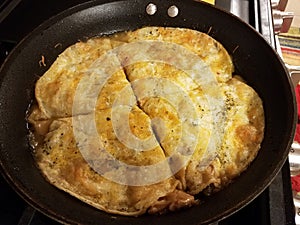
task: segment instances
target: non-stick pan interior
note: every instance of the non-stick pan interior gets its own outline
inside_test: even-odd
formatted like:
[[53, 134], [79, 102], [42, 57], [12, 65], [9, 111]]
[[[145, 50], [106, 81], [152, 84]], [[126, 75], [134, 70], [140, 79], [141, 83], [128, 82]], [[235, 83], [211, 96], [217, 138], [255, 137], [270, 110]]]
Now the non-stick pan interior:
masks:
[[[0, 111], [0, 161], [3, 173], [9, 182], [22, 197], [39, 210], [56, 219], [63, 222], [81, 224], [185, 224], [196, 224], [212, 222], [227, 216], [248, 203], [266, 188], [280, 169], [286, 159], [293, 136], [296, 118], [295, 101], [289, 78], [287, 72], [279, 58], [263, 38], [250, 27], [235, 17], [204, 3], [178, 0], [152, 1], [157, 7], [157, 12], [153, 15], [148, 15], [145, 10], [150, 2], [145, 0], [129, 1], [97, 1], [84, 4], [69, 10], [50, 20], [38, 28], [17, 46], [1, 68]], [[265, 137], [259, 155], [246, 172], [241, 175], [234, 183], [223, 190], [203, 200], [202, 204], [189, 209], [158, 216], [151, 216], [147, 215], [135, 218], [107, 214], [91, 207], [57, 189], [46, 181], [39, 172], [34, 163], [27, 140], [27, 130], [25, 117], [26, 111], [34, 95], [34, 83], [49, 67], [58, 55], [68, 46], [78, 41], [94, 36], [109, 34], [119, 31], [132, 30], [144, 26], [166, 26], [191, 28], [207, 33], [223, 44], [232, 57], [236, 68], [236, 73], [240, 74], [259, 94], [264, 102], [266, 122]], [[173, 18], [168, 16], [167, 11], [172, 4], [179, 8], [179, 15]], [[39, 64], [43, 55], [46, 66]]]

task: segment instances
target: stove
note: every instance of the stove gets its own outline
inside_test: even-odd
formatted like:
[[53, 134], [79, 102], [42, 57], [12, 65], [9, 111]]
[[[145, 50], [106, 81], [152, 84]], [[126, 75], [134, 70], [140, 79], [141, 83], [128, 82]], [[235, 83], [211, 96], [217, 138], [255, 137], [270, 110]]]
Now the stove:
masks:
[[[41, 23], [56, 14], [68, 8], [83, 2], [83, 0], [64, 0], [45, 0], [41, 1], [35, 0], [0, 0], [0, 65], [1, 65], [13, 47], [32, 30]], [[248, 205], [232, 215], [214, 224], [223, 225], [249, 224], [264, 225], [291, 225], [295, 224], [295, 211], [291, 189], [289, 164], [287, 160], [282, 169], [268, 188]], [[48, 217], [30, 206], [19, 197], [10, 187], [0, 174], [0, 225], [58, 225], [61, 224]], [[272, 10], [270, 0], [215, 0], [215, 5], [220, 8], [229, 11], [238, 16], [247, 22], [263, 35], [270, 45], [276, 48], [276, 43], [274, 35], [272, 17]]]

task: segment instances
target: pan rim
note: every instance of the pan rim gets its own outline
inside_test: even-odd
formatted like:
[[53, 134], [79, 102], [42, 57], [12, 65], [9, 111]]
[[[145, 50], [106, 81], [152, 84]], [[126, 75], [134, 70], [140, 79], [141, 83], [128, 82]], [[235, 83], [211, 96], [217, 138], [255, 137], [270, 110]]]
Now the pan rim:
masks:
[[[18, 44], [12, 51], [0, 68], [0, 75], [4, 71], [6, 66], [12, 61], [11, 58], [16, 57], [20, 47], [34, 36], [43, 31], [45, 28], [54, 24], [58, 21], [62, 19], [66, 16], [69, 16], [79, 11], [93, 7], [97, 5], [101, 2], [104, 2], [104, 4], [108, 4], [114, 2], [124, 2], [123, 0], [119, 1], [112, 0], [106, 1], [101, 0], [97, 1], [92, 1], [88, 2], [78, 5], [66, 10], [59, 14], [51, 18], [36, 28], [33, 32], [29, 34], [24, 38]], [[17, 189], [17, 194], [21, 190], [19, 186], [15, 183], [13, 178], [8, 174], [2, 171], [6, 170], [2, 160], [0, 160], [0, 165], [1, 171], [14, 189]], [[281, 166], [276, 170], [274, 170], [271, 176], [273, 179], [265, 180], [266, 183], [265, 188], [271, 183], [275, 176], [283, 165], [288, 155], [287, 149], [284, 156], [280, 162]], [[245, 202], [249, 203], [250, 203], [249, 199], [253, 199], [253, 196], [257, 196], [265, 190], [263, 189], [254, 193], [244, 202], [241, 202], [239, 206], [236, 206], [236, 208], [241, 208]], [[34, 207], [40, 211], [39, 209], [42, 205], [37, 206], [33, 199], [31, 199], [29, 195], [27, 196], [28, 193], [21, 193], [22, 197], [26, 196], [27, 200], [25, 200], [30, 202]], [[44, 209], [47, 215], [56, 219], [58, 215], [53, 212], [49, 213], [49, 212], [46, 208], [41, 210], [45, 214]], [[76, 223], [75, 221], [70, 220], [66, 220], [67, 218], [61, 217], [61, 222]], [[222, 216], [220, 214], [218, 218], [224, 218], [224, 215], [229, 216], [228, 212], [224, 212]], [[291, 129], [293, 130], [292, 137], [295, 131], [296, 122]], [[0, 81], [1, 84], [0, 89], [2, 88], [2, 81], [3, 77], [1, 76]], [[296, 111], [294, 113], [294, 121], [296, 121]], [[249, 24], [246, 25], [256, 32]], [[233, 214], [236, 210], [229, 209]], [[291, 146], [292, 141], [291, 139], [288, 146]], [[267, 41], [258, 33], [265, 42]], [[278, 60], [282, 61], [278, 55]], [[198, 4], [207, 4], [205, 3], [197, 3]], [[224, 13], [229, 14], [225, 10]], [[293, 102], [296, 102], [294, 97]], [[295, 111], [295, 105], [293, 110]]]

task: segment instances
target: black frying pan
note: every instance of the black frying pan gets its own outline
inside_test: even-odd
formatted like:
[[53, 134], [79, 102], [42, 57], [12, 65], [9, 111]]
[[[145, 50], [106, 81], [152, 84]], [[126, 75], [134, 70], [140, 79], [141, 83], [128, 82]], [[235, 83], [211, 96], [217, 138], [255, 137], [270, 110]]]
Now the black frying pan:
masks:
[[[75, 224], [175, 224], [196, 224], [213, 222], [229, 215], [247, 204], [264, 190], [271, 182], [286, 160], [293, 137], [296, 120], [295, 100], [289, 76], [282, 62], [273, 50], [259, 34], [249, 26], [234, 16], [217, 9], [207, 4], [189, 1], [178, 0], [150, 1], [158, 6], [157, 12], [150, 16], [144, 11], [149, 2], [148, 0], [114, 1], [110, 0], [105, 3], [102, 1], [90, 2], [68, 10], [40, 26], [26, 38], [14, 49], [1, 68], [0, 111], [0, 163], [2, 172], [8, 181], [21, 196], [34, 207], [51, 217], [61, 222]], [[265, 136], [258, 156], [248, 169], [234, 183], [223, 190], [209, 197], [205, 198], [203, 204], [186, 210], [159, 216], [147, 215], [135, 218], [107, 214], [87, 205], [50, 185], [42, 176], [34, 163], [27, 140], [27, 130], [25, 116], [27, 108], [33, 98], [34, 84], [38, 77], [44, 73], [59, 54], [68, 46], [76, 42], [93, 36], [113, 33], [119, 31], [130, 30], [149, 25], [160, 26], [185, 27], [209, 33], [212, 37], [221, 42], [232, 56], [237, 71], [258, 92], [264, 103], [266, 122]], [[168, 16], [167, 11], [171, 5], [176, 5], [179, 9], [179, 16], [172, 18]], [[45, 59], [46, 67], [38, 65], [43, 55]]]

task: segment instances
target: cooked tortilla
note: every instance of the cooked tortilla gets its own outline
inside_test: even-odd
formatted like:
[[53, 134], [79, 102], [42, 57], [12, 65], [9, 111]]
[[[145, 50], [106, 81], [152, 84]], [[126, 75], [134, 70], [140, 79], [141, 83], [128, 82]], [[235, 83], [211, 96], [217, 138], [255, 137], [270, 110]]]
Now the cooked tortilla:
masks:
[[35, 95], [40, 109], [43, 114], [43, 118], [59, 118], [72, 116], [73, 100], [77, 85], [86, 72], [86, 71], [95, 60], [96, 59], [111, 49], [110, 40], [107, 38], [100, 38], [98, 39], [91, 39], [86, 42], [79, 42], [67, 48], [57, 59], [51, 66], [47, 72], [37, 81], [35, 89]]
[[226, 96], [226, 121], [223, 126], [224, 132], [223, 140], [218, 152], [217, 156], [211, 164], [205, 168], [201, 167], [197, 158], [192, 157], [185, 174], [188, 190], [187, 192], [191, 194], [196, 194], [208, 187], [208, 192], [219, 190], [231, 182], [245, 170], [254, 159], [256, 156], [263, 138], [264, 126], [264, 114], [262, 102], [257, 93], [249, 86], [237, 78], [235, 77], [220, 86]]
[[[221, 189], [230, 183], [245, 170], [254, 159], [259, 151], [264, 132], [264, 114], [262, 101], [254, 90], [241, 79], [233, 75], [234, 68], [230, 56], [222, 45], [208, 35], [194, 30], [179, 28], [145, 27], [138, 30], [115, 34], [111, 36], [92, 38], [85, 42], [79, 42], [67, 48], [56, 60], [49, 69], [37, 82], [35, 92], [37, 105], [33, 107], [28, 119], [33, 128], [34, 137], [31, 142], [35, 149], [34, 157], [41, 172], [50, 183], [83, 201], [97, 208], [110, 213], [135, 216], [147, 213], [159, 213], [176, 210], [198, 204], [198, 200], [193, 196], [201, 192], [208, 194]], [[137, 172], [142, 167], [143, 173]]]
[[229, 80], [232, 76], [234, 69], [232, 61], [228, 53], [224, 47], [217, 41], [208, 35], [204, 33], [189, 29], [182, 28], [158, 27], [145, 27], [129, 34], [128, 42], [132, 42], [140, 40], [156, 40], [173, 43], [180, 45], [186, 48], [192, 52], [196, 54], [208, 65], [215, 74], [216, 78], [219, 82], [225, 82]]
[[[39, 167], [50, 183], [89, 204], [102, 210], [112, 213], [127, 215], [137, 215], [145, 213], [149, 207], [153, 205], [158, 199], [167, 195], [178, 187], [178, 181], [172, 177], [150, 186], [145, 186], [133, 187], [119, 184], [106, 179], [93, 170], [82, 156], [76, 145], [76, 141], [74, 138], [72, 127], [72, 118], [61, 118], [63, 119], [54, 120], [49, 127], [49, 131], [45, 137], [45, 143], [43, 147], [37, 149], [36, 158]], [[164, 158], [164, 155], [159, 148], [148, 153], [144, 158], [151, 162]], [[136, 157], [134, 163], [139, 164], [139, 160], [143, 164], [143, 160], [136, 159], [141, 157]], [[100, 153], [96, 153], [98, 157]], [[107, 165], [101, 165], [104, 167]]]

